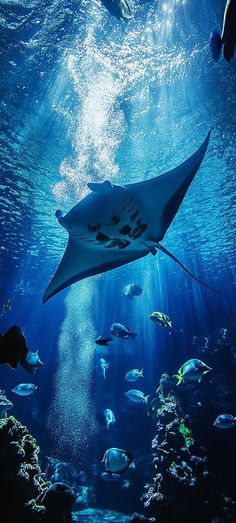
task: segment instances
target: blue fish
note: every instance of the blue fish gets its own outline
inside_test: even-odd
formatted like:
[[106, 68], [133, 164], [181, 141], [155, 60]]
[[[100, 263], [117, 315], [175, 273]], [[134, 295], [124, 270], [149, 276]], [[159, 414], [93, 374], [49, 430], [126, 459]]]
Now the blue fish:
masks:
[[37, 385], [30, 383], [22, 383], [18, 385], [11, 391], [21, 396], [26, 396], [32, 394], [37, 390], [39, 389], [39, 385]]
[[143, 290], [138, 284], [130, 284], [126, 286], [122, 289], [122, 292], [128, 299], [133, 300], [134, 295], [135, 296], [139, 296], [142, 294]]
[[119, 323], [113, 323], [111, 327], [110, 331], [112, 335], [123, 339], [126, 339], [130, 337], [133, 339], [135, 339], [138, 333], [129, 329], [130, 328]]
[[132, 402], [137, 403], [148, 403], [148, 400], [150, 396], [145, 396], [143, 392], [138, 390], [132, 389], [124, 393]]
[[135, 382], [138, 378], [143, 377], [144, 377], [144, 369], [142, 368], [141, 370], [137, 369], [133, 369], [126, 373], [125, 380], [129, 381], [130, 382]]
[[216, 419], [213, 425], [215, 427], [221, 429], [225, 429], [234, 428], [236, 425], [236, 417], [233, 417], [233, 415], [227, 414], [220, 414]]
[[25, 359], [21, 361], [21, 365], [23, 366], [25, 370], [31, 374], [35, 374], [37, 371], [43, 364], [39, 357], [38, 352], [38, 351], [34, 352], [28, 352], [28, 353]]

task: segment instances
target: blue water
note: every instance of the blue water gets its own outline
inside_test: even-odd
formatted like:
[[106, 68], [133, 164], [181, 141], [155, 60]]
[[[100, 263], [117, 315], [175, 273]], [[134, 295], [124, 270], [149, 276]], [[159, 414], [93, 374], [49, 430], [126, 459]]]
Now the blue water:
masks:
[[[152, 479], [151, 440], [155, 433], [155, 425], [140, 405], [128, 405], [124, 392], [130, 388], [123, 378], [128, 369], [145, 367], [145, 379], [135, 384], [146, 394], [154, 392], [162, 373], [175, 374], [180, 365], [193, 354], [192, 336], [207, 336], [211, 330], [227, 327], [236, 317], [236, 254], [235, 241], [236, 209], [235, 187], [236, 113], [236, 67], [221, 60], [217, 64], [212, 61], [208, 43], [210, 30], [221, 27], [225, 1], [197, 0], [134, 0], [129, 2], [135, 13], [133, 20], [123, 24], [109, 14], [100, 0], [60, 1], [16, 0], [2, 3], [0, 9], [1, 34], [0, 59], [0, 106], [1, 202], [0, 206], [1, 250], [0, 263], [1, 305], [10, 297], [13, 309], [1, 319], [0, 333], [15, 323], [22, 325], [30, 350], [38, 350], [44, 366], [32, 379], [21, 367], [16, 372], [6, 365], [0, 367], [0, 384], [14, 405], [11, 413], [28, 427], [40, 446], [44, 466], [49, 455], [85, 473], [84, 485], [92, 485], [94, 496], [88, 502], [89, 507], [128, 513], [142, 510], [143, 504], [140, 500], [145, 482]], [[62, 257], [67, 241], [67, 233], [57, 222], [54, 213], [59, 208], [66, 212], [87, 193], [86, 182], [109, 180], [120, 184], [147, 179], [170, 170], [190, 156], [202, 142], [210, 129], [211, 137], [206, 157], [163, 241], [163, 245], [203, 281], [225, 293], [220, 296], [200, 286], [164, 255], [150, 256], [118, 269], [77, 283], [42, 305], [42, 296]], [[126, 474], [132, 481], [131, 489], [101, 481], [101, 460], [106, 449], [113, 446], [130, 449], [136, 458], [137, 470]], [[106, 351], [93, 347], [96, 337], [107, 332], [115, 320], [139, 332], [135, 341], [117, 341]], [[38, 394], [23, 399], [10, 392], [19, 382], [32, 381], [41, 385]], [[173, 322], [173, 329], [160, 329], [149, 320], [148, 315], [155, 310], [166, 312]], [[133, 281], [144, 289], [143, 294], [130, 302], [122, 294], [122, 288]], [[118, 421], [110, 433], [102, 428], [102, 411], [111, 407]], [[105, 383], [98, 364], [101, 356], [111, 363]]]

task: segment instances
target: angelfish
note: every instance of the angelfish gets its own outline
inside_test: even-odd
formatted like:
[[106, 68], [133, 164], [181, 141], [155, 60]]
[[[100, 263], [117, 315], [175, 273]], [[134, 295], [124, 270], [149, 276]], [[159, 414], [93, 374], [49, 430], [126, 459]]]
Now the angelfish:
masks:
[[104, 464], [106, 472], [115, 473], [115, 474], [119, 474], [126, 471], [130, 467], [134, 468], [135, 467], [134, 462], [133, 464], [134, 459], [131, 453], [125, 450], [124, 450], [117, 448], [109, 448], [105, 453], [102, 462]]

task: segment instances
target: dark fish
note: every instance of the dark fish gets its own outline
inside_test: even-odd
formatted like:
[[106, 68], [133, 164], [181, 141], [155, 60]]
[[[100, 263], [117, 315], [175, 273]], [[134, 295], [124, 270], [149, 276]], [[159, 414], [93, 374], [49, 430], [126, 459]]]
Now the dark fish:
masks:
[[18, 325], [14, 325], [2, 336], [0, 334], [0, 364], [9, 364], [13, 368], [17, 368], [18, 363], [22, 363], [26, 358], [28, 353], [28, 349], [26, 345], [26, 340], [21, 329]]
[[96, 344], [102, 346], [109, 346], [109, 344], [110, 342], [114, 341], [112, 337], [108, 336], [107, 337], [103, 337], [99, 336], [95, 341]]
[[229, 63], [234, 55], [236, 44], [236, 0], [227, 0], [224, 13], [223, 26], [221, 36], [218, 30], [213, 31], [210, 36], [210, 45], [212, 54], [214, 61], [218, 61], [220, 57], [222, 49], [223, 47], [223, 53], [225, 60]]

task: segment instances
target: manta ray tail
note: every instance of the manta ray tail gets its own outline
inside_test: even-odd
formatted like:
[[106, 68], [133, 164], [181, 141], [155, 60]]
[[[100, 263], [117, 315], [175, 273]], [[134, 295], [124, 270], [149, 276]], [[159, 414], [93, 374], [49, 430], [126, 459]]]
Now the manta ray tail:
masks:
[[206, 284], [199, 279], [190, 272], [177, 258], [159, 243], [158, 244], [158, 249], [168, 256], [182, 267], [184, 270], [186, 272], [195, 280], [202, 285], [215, 292], [220, 294], [224, 294], [222, 292], [217, 289], [213, 288], [210, 286]]

